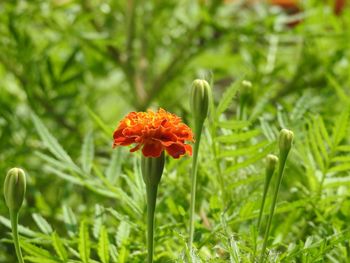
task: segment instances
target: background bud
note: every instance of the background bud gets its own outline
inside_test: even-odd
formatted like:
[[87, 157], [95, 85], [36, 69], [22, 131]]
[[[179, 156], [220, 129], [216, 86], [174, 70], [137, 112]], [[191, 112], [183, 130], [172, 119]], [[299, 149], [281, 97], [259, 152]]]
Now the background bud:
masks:
[[266, 174], [267, 180], [270, 180], [274, 172], [276, 166], [278, 162], [278, 157], [274, 155], [270, 154], [268, 154], [266, 158]]
[[285, 129], [280, 130], [279, 143], [280, 152], [287, 155], [291, 148], [294, 136], [293, 132], [289, 130]]
[[4, 195], [6, 204], [10, 210], [15, 211], [19, 211], [22, 205], [24, 199], [26, 188], [26, 179], [25, 174], [23, 170], [19, 168], [13, 168], [9, 170], [5, 179], [4, 186]]
[[192, 85], [191, 94], [191, 107], [192, 113], [196, 121], [201, 121], [203, 122], [207, 116], [209, 111], [209, 102], [211, 89], [207, 81], [199, 79], [193, 81]]

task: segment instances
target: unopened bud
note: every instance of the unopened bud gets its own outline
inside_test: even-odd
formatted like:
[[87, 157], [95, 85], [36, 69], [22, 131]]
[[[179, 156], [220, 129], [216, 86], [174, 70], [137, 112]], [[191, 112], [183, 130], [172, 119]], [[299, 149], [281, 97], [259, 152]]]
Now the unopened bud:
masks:
[[13, 168], [9, 170], [5, 179], [4, 186], [4, 195], [6, 204], [10, 210], [18, 212], [20, 209], [24, 200], [25, 193], [26, 189], [26, 179], [25, 174], [23, 170], [19, 168]]
[[141, 168], [143, 179], [146, 185], [149, 186], [157, 186], [159, 183], [163, 173], [164, 165], [165, 161], [164, 152], [164, 150], [160, 156], [155, 158], [153, 157], [146, 157], [142, 155], [141, 160]]
[[209, 109], [209, 102], [211, 90], [209, 85], [207, 81], [199, 79], [195, 79], [192, 84], [191, 97], [191, 102], [190, 100], [192, 113], [197, 123], [197, 121], [203, 122], [208, 115]]
[[243, 79], [242, 84], [245, 88], [251, 88], [252, 87], [252, 83], [250, 81], [244, 80]]
[[283, 129], [280, 131], [279, 142], [280, 153], [286, 155], [288, 154], [291, 148], [294, 136], [294, 134], [292, 131], [285, 129]]
[[270, 154], [266, 156], [266, 180], [269, 182], [271, 179], [274, 173], [276, 166], [278, 162], [278, 157], [274, 155]]

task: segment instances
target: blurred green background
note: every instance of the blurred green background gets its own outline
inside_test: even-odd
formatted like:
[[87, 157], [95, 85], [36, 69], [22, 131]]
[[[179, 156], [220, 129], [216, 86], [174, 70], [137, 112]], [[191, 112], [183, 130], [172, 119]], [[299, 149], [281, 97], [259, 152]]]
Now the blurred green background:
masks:
[[[296, 7], [289, 8], [260, 1], [219, 1], [211, 0], [185, 1], [149, 1], [131, 0], [127, 1], [69, 0], [35, 1], [1, 1], [0, 9], [0, 187], [9, 168], [16, 166], [24, 168], [28, 176], [28, 189], [25, 208], [21, 214], [21, 224], [36, 229], [32, 213], [42, 214], [60, 233], [61, 227], [62, 204], [69, 204], [78, 217], [93, 215], [96, 204], [114, 207], [118, 204], [62, 179], [45, 169], [45, 162], [35, 153], [47, 151], [33, 124], [31, 114], [36, 114], [73, 160], [80, 160], [81, 147], [87, 133], [94, 132], [94, 165], [107, 165], [112, 153], [112, 132], [122, 117], [130, 111], [161, 107], [182, 117], [186, 123], [191, 123], [188, 100], [191, 83], [195, 78], [204, 78], [212, 83], [215, 103], [219, 103], [226, 89], [235, 81], [248, 80], [253, 86], [241, 89], [229, 106], [222, 119], [229, 119], [234, 116], [241, 120], [249, 120], [254, 127], [262, 127], [264, 136], [268, 137], [268, 130], [275, 134], [283, 125], [294, 129], [300, 142], [307, 134], [308, 117], [322, 116], [328, 131], [337, 116], [349, 107], [350, 12], [347, 6], [338, 16], [333, 13], [334, 1], [304, 1]], [[8, 228], [0, 224], [1, 239], [0, 248], [0, 262], [14, 262], [12, 244], [6, 241]], [[301, 180], [306, 168], [296, 152], [292, 168], [296, 171], [295, 180]], [[121, 168], [127, 175], [133, 167], [126, 149], [116, 151], [126, 158]], [[333, 219], [344, 222], [349, 218], [349, 210]], [[8, 217], [7, 208], [1, 198], [0, 215]], [[178, 216], [183, 215], [188, 205], [183, 197]], [[205, 200], [214, 194], [212, 188], [198, 196]], [[293, 241], [304, 240], [312, 230], [308, 229]], [[261, 165], [247, 169], [255, 173], [262, 170]], [[185, 172], [189, 159], [179, 161]], [[176, 193], [176, 185], [172, 185], [168, 193]], [[204, 178], [199, 183], [207, 186], [209, 178]], [[170, 161], [169, 175], [176, 164]], [[291, 188], [294, 184], [287, 177], [287, 186]], [[345, 197], [349, 209], [349, 195], [347, 190]], [[298, 193], [287, 193], [297, 200]], [[211, 206], [221, 206], [211, 199]], [[168, 205], [178, 198], [168, 199]], [[136, 257], [125, 262], [137, 262]], [[183, 186], [188, 186], [190, 181], [186, 179]], [[174, 181], [180, 188], [182, 181]], [[181, 247], [173, 253], [181, 253]], [[138, 250], [129, 246], [130, 251]], [[174, 259], [174, 255], [164, 258]]]

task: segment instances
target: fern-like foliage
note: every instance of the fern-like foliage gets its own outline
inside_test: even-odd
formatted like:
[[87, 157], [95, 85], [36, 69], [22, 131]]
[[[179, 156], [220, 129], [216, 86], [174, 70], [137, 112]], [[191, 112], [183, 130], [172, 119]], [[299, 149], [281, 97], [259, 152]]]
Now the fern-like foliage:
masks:
[[[230, 86], [223, 95], [218, 104], [215, 114], [211, 119], [210, 126], [210, 133], [213, 153], [217, 164], [217, 169], [220, 175], [226, 180], [227, 176], [235, 174], [238, 170], [243, 171], [249, 171], [257, 173], [257, 169], [254, 169], [254, 164], [260, 161], [268, 154], [274, 150], [274, 144], [268, 141], [257, 123], [253, 123], [247, 119], [241, 119], [238, 113], [233, 110], [233, 113], [223, 115], [228, 109], [232, 109], [232, 104], [237, 104], [239, 109], [240, 100], [239, 99], [239, 93], [244, 87], [240, 78]], [[232, 115], [230, 119], [225, 119], [227, 115]]]
[[349, 180], [349, 176], [346, 176], [350, 167], [350, 148], [345, 139], [348, 131], [349, 110], [344, 110], [335, 120], [331, 127], [328, 128], [321, 116], [314, 116], [308, 119], [304, 135], [306, 135], [303, 141], [299, 146], [300, 152], [303, 158], [308, 177], [315, 178], [310, 180], [310, 185], [314, 190], [317, 189], [322, 192], [323, 187], [335, 187]]
[[[126, 204], [127, 210], [132, 217], [138, 218], [142, 215], [142, 211], [144, 204], [144, 199], [140, 197], [136, 199], [130, 197], [127, 193], [125, 188], [118, 187], [114, 184], [116, 176], [122, 177], [133, 194], [142, 192], [143, 186], [140, 182], [141, 174], [132, 172], [131, 176], [124, 176], [117, 167], [120, 167], [120, 158], [113, 157], [111, 161], [103, 172], [99, 166], [94, 165], [94, 142], [92, 133], [87, 133], [83, 141], [81, 152], [80, 164], [75, 163], [72, 159], [37, 116], [33, 114], [32, 119], [35, 126], [41, 139], [46, 146], [51, 155], [41, 152], [35, 153], [46, 163], [45, 170], [49, 173], [59, 177], [73, 184], [81, 186], [96, 194], [109, 198], [116, 199], [122, 204]], [[140, 178], [136, 178], [138, 175]]]

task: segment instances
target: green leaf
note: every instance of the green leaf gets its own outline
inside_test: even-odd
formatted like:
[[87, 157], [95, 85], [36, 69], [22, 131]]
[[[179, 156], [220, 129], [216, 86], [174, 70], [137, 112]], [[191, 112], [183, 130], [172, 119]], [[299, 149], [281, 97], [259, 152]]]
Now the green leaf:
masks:
[[324, 138], [328, 145], [331, 146], [332, 143], [330, 137], [328, 133], [322, 117], [319, 116], [317, 119], [317, 123], [323, 138]]
[[88, 112], [90, 116], [97, 125], [98, 126], [99, 126], [104, 133], [106, 137], [111, 138], [113, 134], [113, 129], [112, 129], [106, 125], [102, 119], [95, 113], [89, 108], [88, 107]]
[[253, 176], [249, 177], [245, 179], [240, 180], [231, 184], [229, 184], [227, 185], [227, 189], [231, 190], [232, 189], [242, 185], [246, 185], [257, 182], [257, 181], [261, 181], [262, 182], [264, 178], [263, 176]]
[[[22, 249], [28, 254], [33, 256], [36, 257], [41, 257], [47, 259], [52, 259], [54, 260], [51, 255], [51, 253], [47, 250], [40, 247], [34, 245], [30, 243], [22, 241], [20, 244]], [[43, 261], [41, 262], [45, 262], [47, 261]]]
[[325, 167], [324, 161], [318, 147], [318, 144], [316, 140], [316, 136], [314, 135], [314, 131], [313, 127], [311, 123], [309, 123], [309, 128], [307, 132], [308, 136], [307, 138], [307, 142], [309, 143], [310, 148], [312, 151], [314, 159], [319, 167], [322, 171], [326, 168]]
[[[348, 177], [338, 177], [326, 178], [324, 183], [324, 187], [331, 188], [333, 187], [346, 186], [350, 185], [350, 176], [346, 176]], [[339, 196], [340, 198], [340, 195]]]
[[[33, 231], [30, 229], [21, 225], [18, 225], [18, 231], [20, 234], [32, 237], [38, 236], [39, 235], [39, 231], [38, 233]], [[0, 215], [0, 224], [1, 224], [8, 228], [8, 229], [12, 229], [11, 225], [11, 221], [8, 219]]]
[[67, 252], [62, 242], [62, 241], [56, 232], [53, 232], [51, 236], [52, 240], [52, 243], [55, 250], [57, 254], [62, 261], [66, 262], [68, 258]]
[[232, 166], [228, 168], [223, 172], [226, 173], [230, 173], [242, 168], [244, 168], [262, 159], [263, 158], [273, 150], [274, 144], [271, 144], [268, 146], [263, 150], [259, 153], [254, 154], [252, 157], [245, 160], [241, 162], [239, 162]]
[[350, 156], [338, 156], [333, 158], [332, 157], [331, 162], [350, 162]]
[[317, 144], [317, 148], [318, 148], [323, 158], [325, 163], [327, 163], [329, 158], [328, 159], [328, 154], [326, 146], [327, 146], [325, 137], [324, 139], [323, 136], [323, 135], [319, 120], [315, 118], [313, 120], [313, 132], [316, 144]]
[[217, 118], [218, 119], [222, 113], [226, 111], [239, 89], [241, 84], [241, 79], [239, 79], [234, 82], [227, 88], [220, 101], [216, 109], [216, 113], [215, 114]]
[[227, 143], [234, 143], [246, 141], [262, 133], [258, 130], [250, 130], [250, 131], [238, 133], [236, 133], [229, 135], [225, 135], [217, 137], [216, 139], [218, 142]]
[[83, 180], [78, 177], [72, 176], [66, 173], [59, 171], [59, 170], [49, 166], [47, 167], [45, 167], [45, 169], [48, 173], [52, 173], [61, 178], [64, 180], [65, 180], [74, 184], [81, 185], [83, 185]]
[[98, 253], [99, 257], [103, 263], [108, 263], [109, 261], [109, 245], [108, 234], [106, 229], [105, 226], [102, 226], [100, 230], [100, 235], [98, 243]]
[[114, 184], [115, 183], [117, 178], [121, 171], [121, 152], [120, 148], [113, 150], [112, 154], [111, 159], [105, 173], [106, 175], [106, 177], [110, 183]]
[[27, 262], [40, 263], [61, 263], [61, 261], [60, 260], [50, 259], [52, 258], [38, 257], [26, 256], [25, 258], [24, 256], [24, 260]]
[[83, 171], [88, 174], [90, 173], [94, 156], [94, 145], [93, 134], [90, 130], [90, 132], [88, 132], [84, 138], [83, 145], [82, 143], [81, 159]]
[[100, 233], [100, 228], [101, 228], [103, 223], [104, 207], [98, 204], [96, 204], [95, 207], [94, 226], [93, 224], [93, 236], [97, 239], [99, 237]]
[[85, 263], [89, 263], [90, 259], [90, 239], [89, 235], [88, 228], [87, 224], [85, 220], [82, 220], [80, 225], [79, 232], [79, 241], [78, 248], [81, 260]]
[[33, 113], [32, 113], [31, 117], [35, 127], [41, 139], [45, 144], [49, 151], [57, 158], [70, 164], [74, 164], [72, 160], [55, 138], [48, 130], [38, 116]]
[[233, 150], [223, 150], [218, 156], [219, 158], [230, 157], [244, 156], [248, 155], [253, 154], [260, 149], [264, 148], [265, 147], [269, 144], [267, 141], [263, 141], [254, 145], [250, 145], [250, 146], [244, 148], [240, 148]]
[[66, 205], [65, 204], [62, 208], [63, 212], [63, 219], [67, 229], [70, 236], [74, 236], [77, 230], [77, 220], [74, 213], [73, 212], [71, 208]]
[[51, 166], [53, 166], [54, 170], [58, 169], [61, 170], [65, 170], [69, 169], [75, 172], [80, 173], [81, 171], [77, 166], [69, 164], [66, 162], [58, 160], [48, 155], [44, 154], [40, 152], [35, 152], [35, 156], [36, 155], [40, 158], [46, 162]]
[[347, 131], [349, 114], [349, 110], [344, 110], [336, 120], [336, 122], [333, 131], [333, 140], [334, 146], [337, 146], [343, 140], [346, 135]]
[[54, 70], [54, 66], [50, 57], [47, 57], [46, 60], [47, 72], [48, 72], [50, 77], [51, 83], [55, 83], [56, 82], [56, 78]]
[[342, 146], [337, 146], [336, 149], [337, 151], [344, 152], [350, 152], [350, 145], [340, 145]]
[[327, 78], [331, 85], [330, 86], [334, 88], [340, 100], [341, 100], [347, 104], [349, 105], [350, 103], [350, 98], [344, 91], [344, 90], [336, 80], [334, 77], [329, 74], [326, 74]]
[[116, 237], [116, 241], [118, 245], [118, 247], [120, 247], [128, 240], [130, 233], [130, 226], [127, 222], [123, 221], [122, 221], [119, 226], [117, 232]]
[[60, 71], [60, 76], [61, 76], [70, 68], [71, 68], [74, 63], [75, 58], [77, 53], [78, 53], [79, 49], [79, 48], [75, 47], [77, 48], [74, 48], [72, 52], [67, 59], [62, 67]]
[[308, 110], [312, 105], [313, 104], [309, 102], [314, 98], [308, 93], [305, 93], [296, 101], [293, 108], [292, 107], [292, 111], [290, 114], [290, 119], [294, 121], [298, 121], [303, 118]]
[[51, 234], [53, 230], [52, 229], [51, 225], [39, 214], [35, 213], [33, 213], [32, 216], [35, 222], [41, 231], [46, 234]]
[[113, 262], [122, 262], [120, 263], [125, 262], [125, 259], [123, 258], [119, 258], [120, 260], [118, 261], [118, 252], [119, 252], [119, 256], [122, 256], [120, 252], [124, 251], [123, 250], [123, 248], [121, 251], [118, 251], [116, 246], [112, 244], [109, 246], [111, 258], [112, 263]]
[[134, 228], [138, 228], [138, 225], [134, 223], [134, 222], [130, 220], [128, 216], [125, 215], [120, 213], [114, 209], [112, 208], [106, 208], [106, 212], [107, 211], [116, 219], [120, 221], [124, 221]]
[[344, 163], [346, 164], [342, 164], [332, 167], [331, 170], [330, 168], [328, 172], [332, 173], [333, 172], [345, 172], [350, 170], [350, 163]]
[[229, 121], [222, 121], [218, 122], [218, 126], [222, 128], [234, 130], [241, 129], [249, 126], [250, 124], [250, 122], [248, 121], [241, 121], [235, 120], [231, 120]]
[[268, 121], [263, 118], [259, 118], [260, 122], [260, 125], [262, 132], [264, 135], [269, 141], [270, 142], [275, 142], [277, 137], [277, 133], [276, 129], [272, 129], [276, 127], [274, 127], [268, 123]]

